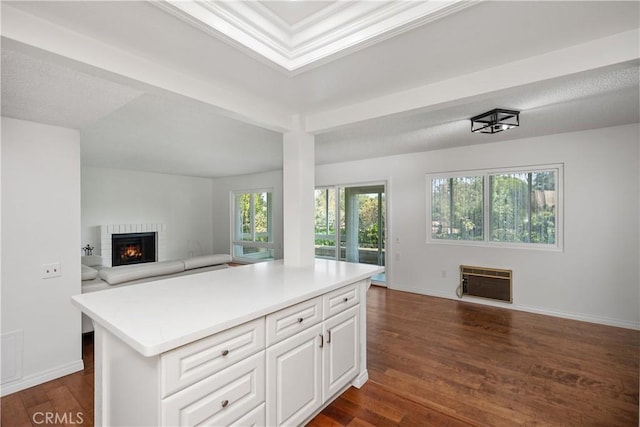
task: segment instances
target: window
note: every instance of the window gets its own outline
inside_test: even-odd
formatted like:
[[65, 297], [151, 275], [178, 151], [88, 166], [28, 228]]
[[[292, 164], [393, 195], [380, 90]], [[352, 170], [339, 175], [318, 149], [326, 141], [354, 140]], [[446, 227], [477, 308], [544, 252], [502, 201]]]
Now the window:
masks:
[[557, 249], [561, 248], [560, 233], [559, 227], [561, 223], [561, 189], [562, 165], [545, 166], [484, 171], [471, 171], [429, 175], [427, 180], [430, 193], [427, 198], [430, 217], [430, 231], [427, 238], [427, 242], [460, 242], [468, 244], [481, 243], [506, 246], [521, 246]]
[[274, 249], [272, 219], [272, 193], [268, 191], [253, 191], [249, 192], [233, 192], [233, 223], [232, 252], [235, 259], [247, 261], [269, 260], [274, 258]]
[[476, 176], [463, 176], [461, 177], [435, 178], [431, 181], [432, 201], [432, 238], [437, 239], [464, 240], [484, 240], [483, 215], [483, 178]]
[[344, 189], [331, 188], [315, 189], [315, 251], [316, 257], [323, 258], [336, 259], [339, 253], [341, 259], [345, 260], [343, 255], [345, 238]]

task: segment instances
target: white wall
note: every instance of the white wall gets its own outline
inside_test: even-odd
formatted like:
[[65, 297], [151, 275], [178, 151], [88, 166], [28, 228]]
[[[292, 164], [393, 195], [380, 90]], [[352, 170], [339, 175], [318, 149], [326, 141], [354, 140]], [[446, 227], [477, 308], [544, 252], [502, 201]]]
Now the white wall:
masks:
[[[2, 339], [3, 395], [83, 369], [81, 347], [81, 312], [71, 304], [71, 296], [80, 293], [80, 258], [77, 251], [80, 246], [80, 145], [78, 131], [2, 117], [1, 145], [2, 157], [2, 286]], [[42, 264], [55, 262], [61, 263], [61, 277], [46, 279], [41, 278]]]
[[214, 204], [213, 209], [214, 253], [230, 253], [231, 209], [231, 195], [233, 191], [256, 190], [264, 190], [271, 189], [273, 193], [273, 214], [274, 239], [277, 247], [274, 252], [276, 260], [282, 258], [283, 254], [282, 244], [283, 238], [283, 197], [282, 193], [283, 183], [282, 170], [264, 173], [213, 179], [213, 196]]
[[[639, 157], [640, 133], [638, 124], [623, 126], [406, 155], [320, 166], [316, 167], [316, 186], [388, 180], [388, 258], [390, 265], [390, 288], [452, 298], [459, 280], [459, 264], [476, 265], [514, 269], [513, 308], [633, 328], [640, 328], [639, 287]], [[542, 164], [564, 163], [564, 252], [426, 244], [426, 174], [436, 172]]]
[[[83, 166], [82, 171], [82, 247], [88, 243], [95, 247], [94, 255], [101, 254], [99, 226], [104, 224], [164, 223], [166, 230], [167, 259], [178, 259], [212, 253], [213, 237], [211, 217], [212, 217], [212, 179]], [[77, 253], [81, 254], [79, 245]]]

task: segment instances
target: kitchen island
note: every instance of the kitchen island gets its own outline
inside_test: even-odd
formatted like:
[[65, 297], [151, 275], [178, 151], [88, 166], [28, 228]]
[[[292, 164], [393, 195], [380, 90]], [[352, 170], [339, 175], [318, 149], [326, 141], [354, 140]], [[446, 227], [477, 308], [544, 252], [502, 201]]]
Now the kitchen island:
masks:
[[301, 425], [350, 385], [361, 386], [367, 380], [366, 359], [366, 293], [371, 277], [384, 269], [378, 266], [315, 259], [314, 265], [307, 267], [290, 267], [279, 261], [237, 267], [75, 296], [72, 302], [93, 320], [95, 329], [95, 425]]

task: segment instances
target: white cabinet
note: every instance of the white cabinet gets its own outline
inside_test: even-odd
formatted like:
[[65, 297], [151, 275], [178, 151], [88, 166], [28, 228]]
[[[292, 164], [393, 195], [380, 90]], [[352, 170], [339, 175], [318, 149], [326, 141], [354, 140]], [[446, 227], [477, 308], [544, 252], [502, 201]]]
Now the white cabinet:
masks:
[[322, 306], [323, 297], [317, 297], [286, 308], [270, 314], [266, 318], [266, 339], [267, 347], [274, 344], [298, 333], [313, 325], [320, 323], [323, 319]]
[[359, 286], [362, 282], [351, 284], [333, 291], [323, 296], [323, 309], [324, 319], [327, 319], [332, 316], [360, 303], [361, 287]]
[[[360, 339], [361, 331], [360, 326], [361, 308], [359, 303], [364, 284], [360, 282], [346, 286], [323, 296], [321, 300], [323, 309], [322, 323], [316, 325], [317, 317], [313, 316], [313, 323], [304, 329], [304, 321], [297, 323], [298, 333], [268, 348], [266, 354], [267, 388], [267, 426], [293, 426], [300, 425], [318, 410], [326, 402], [340, 392], [354, 380], [360, 372]], [[318, 306], [320, 298], [303, 303], [296, 309], [290, 308], [267, 316], [267, 343], [269, 343], [269, 325], [278, 324], [277, 319], [287, 319], [302, 310], [312, 313], [309, 308]], [[290, 326], [296, 323], [289, 321]]]
[[201, 381], [163, 400], [161, 406], [162, 414], [161, 425], [172, 426], [213, 426], [232, 425], [265, 401], [265, 370], [264, 350], [248, 358]]
[[242, 360], [258, 351], [263, 350], [265, 346], [265, 324], [263, 317], [238, 326], [162, 354], [161, 359], [161, 370], [162, 374], [161, 391], [162, 397], [166, 397], [217, 372]]
[[152, 356], [144, 356], [114, 334], [97, 325], [95, 339], [96, 388], [101, 391], [96, 396], [96, 425], [122, 426], [141, 425], [180, 426], [224, 426], [228, 425], [257, 426], [295, 426], [304, 424], [327, 403], [351, 384], [358, 386], [366, 382], [366, 314], [364, 300], [368, 281], [362, 280], [304, 300], [298, 299], [255, 317], [248, 317], [246, 322]]
[[323, 352], [323, 400], [327, 400], [340, 391], [356, 377], [359, 372], [359, 316], [359, 306], [354, 306], [348, 310], [334, 316], [324, 323], [324, 336], [326, 337]]
[[307, 329], [267, 349], [266, 355], [267, 365], [267, 426], [298, 426], [323, 404], [322, 385], [322, 366], [321, 362], [322, 352], [322, 325], [318, 324]]

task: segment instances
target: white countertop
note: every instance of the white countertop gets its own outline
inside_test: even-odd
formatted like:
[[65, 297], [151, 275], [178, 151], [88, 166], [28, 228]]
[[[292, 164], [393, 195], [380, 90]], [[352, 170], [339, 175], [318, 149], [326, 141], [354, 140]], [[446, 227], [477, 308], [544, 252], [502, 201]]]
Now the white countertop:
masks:
[[71, 301], [97, 323], [145, 356], [153, 356], [297, 303], [317, 296], [351, 283], [368, 278], [385, 270], [378, 266], [317, 259], [314, 266], [306, 267], [295, 267], [285, 266], [282, 261], [268, 262], [201, 273], [73, 296]]

